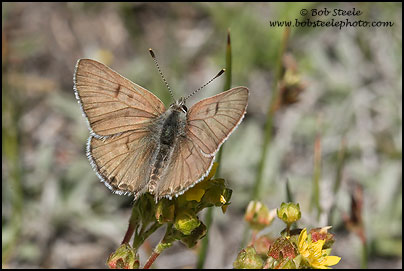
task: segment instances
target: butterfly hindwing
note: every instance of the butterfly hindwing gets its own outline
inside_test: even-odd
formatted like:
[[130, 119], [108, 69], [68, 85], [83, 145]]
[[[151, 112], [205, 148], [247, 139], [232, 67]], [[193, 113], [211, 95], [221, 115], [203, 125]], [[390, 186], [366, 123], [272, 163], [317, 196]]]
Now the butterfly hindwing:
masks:
[[100, 179], [112, 190], [117, 193], [130, 193], [136, 194], [144, 192], [144, 190], [150, 175], [150, 162], [156, 147], [155, 141], [149, 139], [149, 131], [126, 132], [117, 136], [104, 139], [100, 139], [90, 136], [87, 147], [87, 155], [94, 169], [97, 173]]
[[160, 198], [166, 196], [170, 197], [173, 195], [178, 195], [185, 191], [201, 180], [210, 169], [213, 163], [214, 157], [207, 157], [202, 154], [199, 147], [187, 137], [180, 138], [171, 158], [171, 161], [168, 167], [169, 168], [161, 178], [165, 182], [160, 182], [157, 187], [155, 197]]

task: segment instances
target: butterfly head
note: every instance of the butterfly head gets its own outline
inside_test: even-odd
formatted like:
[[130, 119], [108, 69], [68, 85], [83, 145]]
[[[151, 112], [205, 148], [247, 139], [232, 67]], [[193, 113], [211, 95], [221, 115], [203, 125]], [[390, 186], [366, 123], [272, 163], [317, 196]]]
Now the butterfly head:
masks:
[[170, 108], [177, 111], [185, 113], [187, 113], [188, 110], [185, 104], [185, 98], [181, 97], [180, 99], [175, 101], [174, 103], [170, 105]]

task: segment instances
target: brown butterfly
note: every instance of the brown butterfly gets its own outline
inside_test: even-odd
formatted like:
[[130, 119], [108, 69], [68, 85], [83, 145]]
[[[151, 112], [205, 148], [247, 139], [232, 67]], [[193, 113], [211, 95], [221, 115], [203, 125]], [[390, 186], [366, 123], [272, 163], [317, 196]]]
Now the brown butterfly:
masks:
[[[78, 59], [74, 75], [74, 88], [76, 97], [87, 120], [90, 133], [87, 144], [87, 156], [98, 177], [114, 192], [120, 194], [134, 194], [135, 199], [147, 191], [155, 196], [156, 201], [164, 197], [171, 198], [180, 195], [204, 178], [211, 169], [216, 153], [223, 143], [241, 122], [246, 112], [249, 90], [245, 87], [236, 87], [196, 103], [188, 111], [185, 105], [186, 97], [173, 102], [167, 110], [162, 101], [149, 91], [125, 78], [103, 64], [90, 59]], [[161, 75], [154, 53], [150, 50]]]

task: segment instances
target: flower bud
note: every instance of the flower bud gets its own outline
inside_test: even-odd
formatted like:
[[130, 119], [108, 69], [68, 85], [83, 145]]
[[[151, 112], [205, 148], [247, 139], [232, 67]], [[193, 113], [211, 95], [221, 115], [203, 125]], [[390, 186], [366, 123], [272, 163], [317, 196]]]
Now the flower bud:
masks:
[[275, 216], [275, 210], [269, 211], [267, 207], [265, 205], [258, 201], [250, 201], [250, 202], [247, 208], [245, 216], [245, 220], [249, 223], [252, 229], [260, 231], [261, 230], [269, 225], [273, 220]]
[[107, 265], [108, 265], [110, 269], [138, 269], [140, 264], [139, 261], [139, 257], [136, 253], [136, 252], [130, 245], [126, 244], [122, 244], [115, 252], [110, 255], [107, 261]]
[[175, 220], [174, 227], [179, 231], [185, 235], [187, 235], [191, 234], [193, 230], [199, 226], [201, 222], [199, 220], [195, 214], [193, 214], [186, 212], [182, 212], [177, 215], [177, 216]]
[[294, 247], [290, 240], [284, 237], [279, 237], [272, 245], [269, 250], [267, 255], [277, 260], [280, 260], [288, 258], [288, 259], [292, 259], [297, 256], [296, 255]]
[[254, 247], [256, 250], [257, 254], [261, 255], [266, 256], [270, 247], [274, 242], [274, 240], [268, 235], [262, 235], [253, 242]]
[[155, 216], [157, 221], [162, 224], [163, 223], [172, 222], [174, 218], [175, 206], [173, 202], [165, 198], [164, 198], [158, 202], [156, 208]]
[[189, 248], [191, 248], [195, 246], [199, 240], [205, 236], [207, 231], [207, 229], [205, 225], [201, 222], [199, 226], [192, 231], [192, 234], [184, 236], [180, 239], [182, 243], [186, 245]]
[[294, 222], [295, 222], [301, 218], [301, 215], [300, 208], [299, 204], [295, 204], [291, 202], [289, 203], [282, 203], [279, 209], [277, 209], [277, 214], [279, 218], [283, 220], [286, 224], [290, 224]]
[[250, 246], [246, 248], [242, 250], [241, 250], [236, 259], [233, 263], [233, 267], [236, 269], [262, 269], [264, 262], [262, 258], [257, 254], [253, 246]]

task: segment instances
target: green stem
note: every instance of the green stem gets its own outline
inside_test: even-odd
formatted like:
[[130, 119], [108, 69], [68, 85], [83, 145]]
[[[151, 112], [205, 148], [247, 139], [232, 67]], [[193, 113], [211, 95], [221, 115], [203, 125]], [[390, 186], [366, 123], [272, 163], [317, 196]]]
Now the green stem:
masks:
[[172, 246], [173, 241], [175, 241], [175, 237], [173, 240], [171, 233], [172, 235], [172, 230], [173, 224], [170, 223], [167, 225], [166, 232], [163, 238], [155, 248], [152, 254], [149, 258], [145, 265], [144, 265], [143, 269], [149, 269], [154, 262], [161, 253], [166, 249]]
[[[213, 206], [207, 209], [205, 218], [205, 222], [207, 233], [205, 237], [202, 241], [201, 247], [199, 251], [197, 266], [198, 269], [202, 269], [204, 265], [206, 258], [209, 241], [209, 229], [212, 223], [213, 219]], [[227, 39], [226, 56], [226, 79], [224, 87], [224, 91], [228, 90], [231, 86], [232, 72], [232, 59], [231, 46], [230, 33], [230, 29], [228, 29]], [[223, 149], [224, 145], [222, 145], [218, 153], [216, 160], [218, 163], [218, 167], [216, 172], [215, 177], [220, 176], [221, 170], [221, 162]]]
[[361, 265], [361, 269], [367, 269], [368, 267], [367, 262], [368, 264], [368, 253], [367, 244], [366, 242], [362, 242], [362, 250]]
[[321, 150], [321, 137], [319, 133], [316, 137], [315, 141], [314, 152], [314, 159], [313, 180], [313, 187], [312, 202], [312, 206], [316, 207], [317, 213], [317, 220], [320, 217], [322, 210], [320, 202], [320, 190], [321, 168], [321, 159], [322, 161], [321, 155], [322, 151]]
[[287, 223], [287, 229], [286, 227], [287, 236], [290, 236], [290, 231], [292, 223]]
[[[341, 139], [341, 144], [340, 149], [338, 153], [337, 164], [337, 169], [333, 191], [333, 194], [336, 195], [338, 193], [342, 179], [343, 173], [342, 175], [345, 162], [346, 152], [346, 139], [344, 136], [342, 140]], [[328, 225], [333, 225], [333, 219], [334, 213], [336, 209], [336, 201], [335, 199], [330, 209], [330, 211], [328, 221]]]
[[272, 96], [270, 102], [269, 108], [267, 114], [267, 119], [265, 129], [263, 146], [259, 163], [252, 196], [253, 200], [259, 200], [260, 196], [260, 191], [262, 191], [262, 180], [266, 162], [268, 148], [269, 148], [271, 140], [273, 133], [272, 128], [273, 124], [273, 120], [275, 113], [275, 107], [280, 93], [280, 89], [278, 87], [278, 83], [281, 79], [282, 74], [283, 70], [282, 59], [286, 49], [289, 37], [290, 28], [285, 28], [282, 42], [280, 47], [280, 51], [277, 62], [277, 68], [275, 80], [274, 79], [272, 90]]
[[[289, 37], [290, 32], [290, 28], [286, 27], [284, 31], [277, 62], [277, 67], [276, 76], [273, 83], [272, 90], [272, 95], [270, 101], [269, 107], [267, 113], [267, 117], [264, 134], [264, 140], [261, 154], [257, 170], [257, 174], [255, 180], [252, 195], [252, 200], [259, 200], [261, 195], [259, 194], [262, 190], [262, 180], [266, 162], [267, 154], [270, 144], [272, 136], [273, 131], [272, 130], [274, 114], [275, 114], [275, 108], [279, 97], [280, 91], [278, 87], [278, 83], [281, 79], [283, 71], [282, 59], [286, 49]], [[243, 234], [242, 245], [243, 247], [246, 243], [248, 236], [248, 228], [246, 227]]]
[[287, 201], [285, 202], [294, 202], [294, 199], [293, 194], [290, 188], [289, 181], [289, 179], [287, 179], [286, 182], [286, 193]]
[[137, 209], [135, 204], [132, 209], [131, 217], [130, 218], [128, 228], [126, 233], [121, 244], [128, 243], [129, 243], [132, 236], [134, 232], [138, 225], [137, 224]]
[[[23, 179], [23, 173], [20, 161], [20, 135], [16, 125], [14, 124], [19, 122], [21, 109], [19, 93], [18, 91], [13, 92], [7, 91], [7, 79], [2, 84], [3, 88], [2, 95], [2, 143], [4, 160], [3, 161], [3, 166], [7, 167], [9, 174], [8, 178], [5, 179], [5, 186], [9, 193], [8, 197], [6, 197], [6, 202], [9, 198], [11, 202], [11, 217], [3, 220], [3, 230], [9, 231], [9, 238], [3, 239], [2, 264], [5, 265], [13, 253], [19, 241], [23, 224], [23, 220], [24, 200], [21, 180]], [[5, 70], [4, 65], [2, 70], [4, 75]]]
[[140, 232], [140, 234], [136, 234], [133, 243], [133, 248], [136, 250], [143, 244], [146, 239], [160, 227], [164, 224], [159, 224], [158, 222], [154, 222], [147, 231], [146, 229], [145, 231], [146, 225], [142, 226], [142, 228]]

